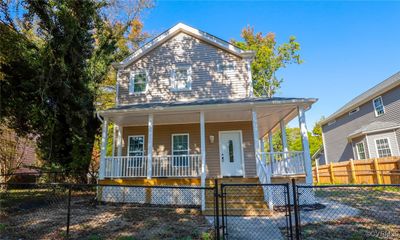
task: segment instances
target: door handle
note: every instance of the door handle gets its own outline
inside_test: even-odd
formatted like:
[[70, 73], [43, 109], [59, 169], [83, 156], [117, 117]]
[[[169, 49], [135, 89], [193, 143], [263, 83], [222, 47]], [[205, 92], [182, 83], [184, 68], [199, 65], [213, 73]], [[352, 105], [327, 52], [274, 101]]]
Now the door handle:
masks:
[[224, 154], [221, 154], [222, 162], [224, 162]]

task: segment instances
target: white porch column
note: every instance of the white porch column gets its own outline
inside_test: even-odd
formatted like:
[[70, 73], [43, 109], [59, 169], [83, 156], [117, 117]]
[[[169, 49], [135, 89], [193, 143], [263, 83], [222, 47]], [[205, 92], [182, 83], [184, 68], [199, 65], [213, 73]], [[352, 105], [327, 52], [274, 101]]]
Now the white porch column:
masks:
[[[200, 143], [201, 147], [201, 187], [205, 187], [206, 185], [206, 148], [205, 143], [206, 145], [205, 134], [205, 122], [204, 111], [200, 112], [200, 135], [201, 139]], [[205, 192], [203, 189], [202, 192], [201, 207], [204, 212], [205, 209]]]
[[259, 137], [258, 126], [257, 113], [255, 109], [252, 109], [252, 122], [253, 134], [254, 150], [256, 161], [257, 173], [259, 169], [259, 163], [257, 153], [258, 155], [259, 147], [259, 140], [258, 142]]
[[283, 148], [283, 152], [288, 152], [287, 133], [286, 135], [286, 125], [283, 119], [280, 122], [280, 126], [282, 138], [281, 139]]
[[99, 178], [100, 180], [104, 179], [105, 175], [105, 160], [107, 148], [107, 144], [108, 124], [108, 119], [106, 118], [105, 117], [103, 121], [102, 132], [101, 146], [100, 159], [99, 174]]
[[306, 184], [312, 184], [313, 180], [312, 173], [312, 168], [311, 161], [309, 144], [307, 127], [306, 126], [305, 112], [304, 107], [300, 106], [299, 108], [298, 106], [298, 111], [299, 125], [302, 142], [303, 149], [305, 170], [306, 176]]
[[119, 125], [118, 124], [117, 137], [117, 156], [122, 156], [122, 135], [123, 127]]
[[274, 171], [273, 172], [274, 166], [274, 157], [273, 140], [273, 134], [271, 130], [268, 133], [269, 149], [269, 157], [271, 169], [270, 167], [271, 176], [272, 175]]
[[116, 133], [118, 126], [115, 124], [113, 124], [113, 130], [112, 145], [112, 157], [115, 157], [115, 151], [116, 137]]
[[153, 146], [153, 114], [149, 114], [148, 119], [148, 144], [147, 148], [148, 154], [147, 159], [147, 179], [151, 179], [152, 177], [152, 164]]

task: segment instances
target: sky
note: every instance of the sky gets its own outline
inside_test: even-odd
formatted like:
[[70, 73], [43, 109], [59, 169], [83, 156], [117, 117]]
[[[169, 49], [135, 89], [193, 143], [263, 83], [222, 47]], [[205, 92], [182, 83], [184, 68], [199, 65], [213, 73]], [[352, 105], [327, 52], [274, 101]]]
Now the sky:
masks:
[[240, 39], [241, 29], [248, 25], [253, 26], [258, 33], [275, 32], [279, 44], [287, 41], [292, 34], [296, 37], [301, 46], [301, 56], [305, 62], [300, 65], [290, 65], [279, 72], [278, 77], [282, 77], [284, 81], [276, 97], [311, 97], [319, 99], [306, 114], [309, 129], [323, 116], [327, 117], [353, 98], [394, 74], [400, 70], [400, 1], [385, 2], [381, 1], [230, 1], [156, 1], [156, 7], [144, 15], [144, 22], [145, 30], [153, 34], [160, 33], [180, 22], [202, 30], [226, 40], [235, 39]]

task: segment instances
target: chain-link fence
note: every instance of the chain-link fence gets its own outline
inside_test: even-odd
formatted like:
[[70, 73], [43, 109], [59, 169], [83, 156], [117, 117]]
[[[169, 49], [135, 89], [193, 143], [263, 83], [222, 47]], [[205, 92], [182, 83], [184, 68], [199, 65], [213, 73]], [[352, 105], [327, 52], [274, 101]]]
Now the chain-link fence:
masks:
[[0, 184], [0, 239], [8, 240], [15, 239], [88, 239], [92, 240], [111, 239], [123, 240], [140, 239], [324, 239], [400, 239], [400, 185], [342, 185], [310, 186], [294, 184], [219, 184], [215, 182], [216, 187], [182, 186], [148, 186], [57, 184]]
[[298, 206], [298, 217], [300, 229], [300, 237], [303, 239], [400, 239], [400, 185], [328, 185], [326, 186], [297, 186]]
[[292, 239], [291, 208], [289, 190], [289, 184], [221, 184], [221, 190], [222, 226], [224, 239]]
[[215, 239], [214, 214], [206, 218], [202, 213], [201, 208], [202, 194], [214, 196], [214, 188], [203, 188], [195, 186], [125, 186], [103, 185], [55, 184], [3, 184], [0, 193], [0, 233], [1, 239], [89, 239], [93, 240], [108, 239], [128, 240], [133, 239]]

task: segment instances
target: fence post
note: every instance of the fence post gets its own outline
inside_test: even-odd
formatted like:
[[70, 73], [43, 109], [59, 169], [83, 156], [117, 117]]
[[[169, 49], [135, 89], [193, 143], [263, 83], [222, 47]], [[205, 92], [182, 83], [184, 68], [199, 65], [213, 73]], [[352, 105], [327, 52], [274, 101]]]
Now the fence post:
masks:
[[335, 182], [334, 167], [332, 162], [331, 161], [329, 168], [330, 176], [331, 184], [334, 184]]
[[289, 220], [289, 227], [290, 235], [290, 239], [293, 239], [293, 235], [292, 222], [291, 205], [290, 196], [290, 184], [288, 183], [286, 183], [287, 199], [287, 204]]
[[382, 184], [382, 180], [379, 168], [379, 164], [377, 158], [374, 158], [373, 163], [374, 163], [374, 167], [376, 174], [377, 182], [378, 184]]
[[354, 164], [354, 160], [352, 159], [350, 159], [350, 163], [351, 175], [351, 183], [355, 183], [353, 184], [357, 183], [356, 176], [355, 168]]
[[315, 162], [316, 178], [317, 185], [320, 181], [319, 176], [319, 168], [318, 170], [319, 166], [319, 160], [316, 159]]
[[295, 229], [295, 238], [296, 240], [300, 240], [300, 221], [298, 203], [297, 194], [297, 190], [296, 181], [293, 177], [292, 182], [293, 197], [294, 207], [294, 211]]
[[220, 234], [219, 217], [219, 200], [218, 183], [218, 179], [214, 179], [214, 198], [215, 216], [215, 223], [216, 235], [216, 239], [219, 240], [220, 238]]
[[71, 200], [71, 184], [68, 184], [68, 196], [67, 213], [67, 221], [66, 232], [66, 236], [67, 240], [69, 238], [69, 234], [70, 220], [70, 216]]

